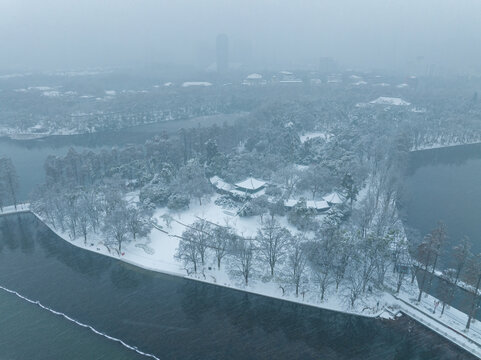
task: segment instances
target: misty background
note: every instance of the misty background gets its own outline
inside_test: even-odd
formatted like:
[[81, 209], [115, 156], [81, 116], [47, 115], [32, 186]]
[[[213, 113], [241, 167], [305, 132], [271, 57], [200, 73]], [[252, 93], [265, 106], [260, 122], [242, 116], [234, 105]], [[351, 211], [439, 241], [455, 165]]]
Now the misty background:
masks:
[[428, 66], [435, 68], [437, 73], [481, 74], [481, 20], [481, 2], [473, 0], [450, 1], [430, 0], [421, 1], [351, 0], [334, 1], [312, 0], [289, 1], [257, 0], [228, 1], [212, 0], [192, 1], [134, 0], [0, 0], [0, 70], [45, 70], [96, 67], [129, 67], [160, 66], [172, 64], [207, 70], [215, 61], [216, 36], [224, 32], [229, 38], [229, 57], [231, 62], [247, 69], [278, 69], [283, 68], [318, 69], [320, 57], [331, 57], [344, 66], [362, 70], [383, 69], [394, 71], [410, 71]]

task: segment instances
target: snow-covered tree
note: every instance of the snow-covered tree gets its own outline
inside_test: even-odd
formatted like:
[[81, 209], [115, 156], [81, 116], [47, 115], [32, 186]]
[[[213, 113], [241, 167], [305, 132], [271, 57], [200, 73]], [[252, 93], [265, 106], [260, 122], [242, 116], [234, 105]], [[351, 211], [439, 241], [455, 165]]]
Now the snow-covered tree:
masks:
[[237, 241], [237, 245], [233, 250], [232, 272], [236, 275], [239, 274], [242, 278], [246, 286], [247, 286], [252, 275], [253, 270], [254, 252], [255, 252], [254, 247], [253, 241], [249, 239], [240, 239]]
[[117, 246], [119, 256], [122, 252], [122, 244], [129, 240], [128, 235], [129, 231], [128, 224], [128, 218], [127, 211], [126, 207], [122, 207], [109, 211], [104, 218], [104, 225], [103, 230], [106, 235], [114, 238], [114, 242]]
[[274, 271], [277, 263], [283, 261], [286, 255], [287, 248], [291, 239], [291, 233], [285, 228], [281, 227], [278, 221], [274, 218], [269, 218], [263, 222], [260, 229], [258, 230], [256, 238], [256, 245], [259, 251], [260, 258], [268, 264], [270, 269], [270, 275], [274, 277]]
[[297, 234], [291, 238], [287, 263], [287, 279], [288, 283], [294, 285], [296, 297], [298, 296], [301, 284], [307, 281], [306, 272], [306, 264], [307, 260], [306, 251], [305, 240], [303, 235]]

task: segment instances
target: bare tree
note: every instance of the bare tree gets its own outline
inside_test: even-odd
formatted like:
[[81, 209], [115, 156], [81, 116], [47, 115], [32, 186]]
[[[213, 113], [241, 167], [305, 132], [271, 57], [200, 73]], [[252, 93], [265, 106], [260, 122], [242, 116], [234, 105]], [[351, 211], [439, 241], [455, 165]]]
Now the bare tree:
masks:
[[429, 235], [427, 235], [422, 243], [418, 245], [416, 253], [416, 258], [420, 267], [422, 272], [422, 276], [420, 278], [418, 282], [419, 289], [418, 302], [421, 301], [421, 298], [424, 291], [425, 285], [427, 279], [428, 269], [432, 263], [433, 259], [433, 246], [432, 237]]
[[126, 209], [127, 225], [130, 233], [131, 233], [135, 242], [137, 236], [146, 236], [152, 228], [150, 220], [142, 211], [139, 207], [135, 206], [131, 206]]
[[454, 285], [457, 285], [458, 281], [469, 259], [472, 255], [470, 249], [470, 243], [468, 237], [463, 237], [463, 238], [460, 244], [453, 247], [454, 271], [455, 269]]
[[119, 208], [106, 214], [104, 221], [104, 232], [108, 235], [113, 237], [118, 247], [119, 256], [122, 252], [122, 245], [127, 239], [127, 235], [129, 231], [127, 224], [127, 214], [125, 208]]
[[289, 166], [284, 166], [276, 172], [275, 176], [283, 186], [285, 190], [285, 198], [289, 199], [301, 178], [299, 170], [295, 168], [295, 165], [287, 165]]
[[263, 222], [261, 227], [258, 231], [256, 239], [256, 242], [261, 258], [269, 264], [271, 276], [274, 276], [274, 272], [276, 264], [284, 259], [291, 236], [288, 230], [280, 226], [280, 224], [274, 218], [270, 218]]
[[210, 245], [210, 241], [209, 240], [212, 236], [212, 227], [208, 221], [201, 219], [193, 223], [189, 229], [185, 233], [184, 231], [183, 237], [190, 239], [194, 243], [196, 244], [202, 265], [205, 265], [207, 251]]
[[211, 185], [205, 176], [204, 169], [197, 159], [191, 159], [180, 169], [175, 179], [175, 186], [178, 190], [178, 192], [198, 199], [200, 205], [202, 205], [202, 199], [208, 194], [212, 193], [212, 187]]
[[356, 248], [357, 252], [355, 259], [357, 260], [358, 271], [361, 277], [362, 283], [362, 292], [364, 293], [368, 284], [373, 278], [378, 260], [377, 259], [378, 254], [377, 247], [377, 243], [378, 239], [373, 235], [369, 235], [358, 243]]
[[234, 239], [235, 235], [231, 227], [215, 226], [212, 230], [212, 235], [209, 239], [209, 245], [214, 251], [218, 269], [220, 269], [222, 259], [226, 256], [229, 244]]
[[305, 241], [304, 236], [298, 234], [298, 235], [292, 237], [291, 240], [290, 249], [287, 263], [289, 271], [288, 272], [288, 281], [295, 286], [295, 293], [297, 298], [299, 293], [299, 289], [301, 284], [305, 278], [306, 262], [307, 260], [305, 248]]
[[195, 273], [197, 273], [197, 269], [199, 261], [200, 261], [200, 257], [198, 249], [197, 244], [189, 238], [182, 237], [179, 242], [179, 246], [177, 249], [175, 256], [184, 263], [184, 267], [185, 266], [192, 264]]
[[357, 266], [355, 265], [349, 268], [349, 272], [347, 276], [347, 296], [352, 309], [355, 305], [356, 301], [360, 298], [361, 294], [363, 293], [364, 281], [362, 274], [357, 270]]
[[468, 318], [466, 326], [466, 329], [469, 330], [471, 322], [475, 314], [478, 309], [480, 304], [480, 300], [479, 291], [481, 284], [481, 254], [476, 254], [478, 255], [472, 257], [468, 263], [467, 276], [467, 282], [474, 287], [472, 294], [472, 298], [469, 312], [468, 313]]
[[252, 274], [253, 267], [254, 251], [254, 246], [251, 239], [240, 239], [233, 253], [233, 262], [235, 273], [240, 273], [243, 279], [246, 286], [247, 286]]
[[447, 237], [446, 226], [443, 222], [439, 221], [437, 227], [431, 233], [431, 243], [432, 241], [431, 250], [433, 253], [433, 262], [431, 272], [431, 276], [430, 281], [432, 281], [432, 278], [436, 269], [437, 263], [440, 256], [442, 247]]
[[79, 197], [79, 193], [75, 192], [69, 192], [64, 195], [62, 200], [66, 203], [62, 210], [65, 213], [62, 215], [66, 217], [66, 223], [68, 228], [70, 232], [70, 236], [74, 239], [78, 236], [77, 235], [76, 231], [78, 227], [79, 213], [79, 209], [77, 204]]
[[336, 286], [336, 291], [338, 291], [340, 283], [344, 279], [346, 271], [349, 261], [351, 255], [349, 245], [344, 237], [340, 236], [338, 241], [335, 245], [336, 248], [333, 260], [333, 275]]
[[308, 251], [308, 257], [309, 265], [313, 273], [315, 280], [319, 285], [321, 296], [321, 300], [323, 302], [327, 288], [333, 279], [333, 264], [335, 253], [335, 241], [326, 235], [321, 240], [312, 242], [309, 244]]
[[84, 244], [86, 247], [87, 243], [87, 236], [90, 223], [90, 217], [89, 217], [87, 200], [84, 196], [80, 196], [76, 201], [75, 206], [77, 207], [78, 211], [77, 210], [78, 216], [78, 225], [82, 234], [84, 238]]
[[446, 305], [450, 303], [455, 290], [454, 281], [457, 272], [453, 269], [445, 269], [442, 274], [442, 278], [440, 280], [440, 285], [438, 290], [439, 292], [439, 299], [441, 300], [442, 304], [441, 317], [444, 313]]

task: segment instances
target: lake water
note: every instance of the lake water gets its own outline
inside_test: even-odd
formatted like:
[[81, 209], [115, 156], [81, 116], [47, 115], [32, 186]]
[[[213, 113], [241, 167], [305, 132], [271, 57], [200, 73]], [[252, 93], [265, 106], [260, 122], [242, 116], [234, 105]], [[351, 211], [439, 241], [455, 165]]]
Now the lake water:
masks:
[[26, 201], [34, 189], [44, 182], [44, 162], [48, 155], [64, 156], [70, 148], [74, 148], [78, 151], [89, 150], [97, 151], [103, 148], [109, 148], [129, 144], [138, 144], [142, 143], [158, 134], [166, 133], [171, 134], [182, 128], [194, 128], [192, 127], [229, 124], [246, 115], [244, 112], [234, 114], [223, 114], [211, 116], [206, 116], [183, 120], [162, 122], [138, 126], [117, 131], [67, 136], [52, 136], [40, 139], [26, 140], [13, 140], [0, 136], [0, 157], [6, 156], [11, 158], [16, 168], [19, 178], [20, 185], [19, 194], [19, 201]]
[[[60, 239], [31, 214], [0, 216], [0, 285], [16, 291], [26, 297], [93, 327], [98, 330], [163, 359], [383, 359], [471, 359], [472, 357], [434, 333], [406, 317], [394, 321], [364, 318], [303, 306], [143, 270], [110, 258], [78, 248]], [[137, 359], [142, 357], [120, 345], [10, 294], [0, 290], [0, 359]]]
[[441, 220], [447, 225], [448, 238], [444, 246], [441, 261], [441, 267], [450, 265], [450, 254], [454, 246], [465, 236], [469, 237], [473, 253], [481, 253], [481, 144], [476, 144], [420, 151], [411, 153], [410, 165], [405, 184], [404, 195], [402, 201], [402, 211], [405, 225], [419, 234], [413, 236], [424, 236], [437, 226], [437, 222]]
[[[108, 334], [121, 339], [161, 358], [186, 359], [263, 359], [267, 358], [330, 359], [471, 359], [467, 354], [427, 329], [406, 317], [393, 321], [360, 318], [302, 306], [145, 271], [111, 259], [73, 247], [57, 237], [31, 215], [0, 217], [0, 284], [53, 309], [67, 314]], [[447, 222], [451, 239], [456, 239], [456, 228], [476, 235], [476, 216], [481, 213], [481, 187], [477, 187], [481, 165], [478, 146], [413, 153], [404, 206], [408, 213], [406, 223], [422, 232], [428, 232], [440, 217]], [[146, 358], [120, 345], [0, 289], [0, 359], [131, 359]], [[0, 139], [0, 156], [8, 156], [13, 159], [20, 177], [20, 198], [26, 199], [35, 186], [44, 180], [43, 162], [49, 154], [64, 155], [72, 145], [79, 151], [132, 143], [140, 143], [162, 131], [173, 132], [181, 128], [236, 120], [239, 114], [225, 118], [221, 116], [201, 120], [195, 119], [180, 123], [153, 124], [109, 134], [94, 134], [21, 141]], [[467, 208], [469, 221], [461, 213], [459, 206]], [[481, 249], [479, 242], [474, 242], [473, 247]]]

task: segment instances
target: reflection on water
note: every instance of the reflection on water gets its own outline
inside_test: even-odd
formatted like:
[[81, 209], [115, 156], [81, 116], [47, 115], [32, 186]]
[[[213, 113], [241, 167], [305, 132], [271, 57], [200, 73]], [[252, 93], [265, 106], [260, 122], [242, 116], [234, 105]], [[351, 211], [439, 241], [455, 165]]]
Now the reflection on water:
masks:
[[[144, 351], [153, 353], [162, 358], [197, 359], [264, 359], [269, 358], [292, 359], [469, 359], [469, 355], [408, 318], [392, 321], [362, 318], [298, 305], [210, 285], [142, 270], [113, 259], [79, 249], [59, 239], [31, 215], [0, 217], [0, 247], [0, 284], [5, 286], [58, 311], [65, 313], [110, 335], [120, 338]], [[4, 355], [0, 347], [0, 358]]]
[[441, 267], [450, 266], [449, 257], [453, 246], [459, 243], [464, 236], [468, 236], [472, 245], [472, 252], [477, 253], [481, 252], [481, 188], [480, 184], [481, 176], [481, 144], [474, 144], [447, 148], [413, 152], [410, 161], [410, 168], [405, 183], [405, 189], [402, 201], [402, 211], [406, 226], [414, 231], [412, 236], [421, 237], [429, 233], [441, 219], [447, 226], [448, 237], [441, 258]]

